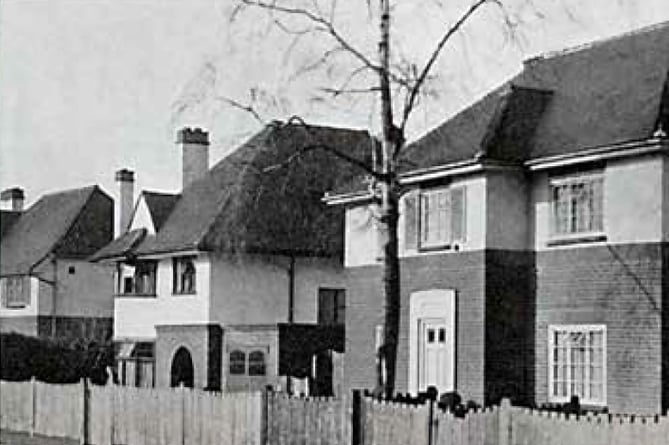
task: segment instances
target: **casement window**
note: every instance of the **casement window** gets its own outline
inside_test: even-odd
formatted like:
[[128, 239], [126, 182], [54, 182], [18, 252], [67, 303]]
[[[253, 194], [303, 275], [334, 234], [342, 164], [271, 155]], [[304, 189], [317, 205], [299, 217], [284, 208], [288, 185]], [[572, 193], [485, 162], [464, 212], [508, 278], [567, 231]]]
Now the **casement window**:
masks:
[[155, 296], [156, 292], [156, 279], [157, 261], [139, 261], [133, 265], [125, 264], [120, 264], [118, 272], [119, 274], [119, 294], [128, 295]]
[[128, 342], [117, 344], [116, 356], [118, 375], [120, 384], [125, 386], [148, 387], [153, 387], [155, 384], [155, 346], [152, 342]]
[[318, 324], [325, 325], [345, 325], [345, 310], [346, 306], [345, 299], [345, 289], [319, 288], [318, 291]]
[[446, 187], [422, 190], [418, 193], [410, 193], [405, 198], [405, 250], [450, 248], [455, 244], [464, 242], [466, 230], [465, 223], [465, 186]]
[[553, 238], [569, 237], [596, 234], [603, 234], [603, 173], [598, 173], [592, 174], [555, 178], [550, 181], [550, 187], [552, 207], [551, 224], [551, 234]]
[[549, 341], [549, 402], [561, 403], [570, 401], [572, 396], [578, 396], [581, 404], [592, 405], [606, 405], [606, 325], [555, 325], [549, 327], [548, 333]]
[[173, 294], [192, 294], [196, 292], [196, 270], [194, 264], [194, 257], [190, 256], [186, 257], [178, 257], [173, 259]]
[[265, 353], [260, 350], [252, 350], [247, 354], [244, 350], [236, 349], [229, 353], [229, 375], [265, 376], [266, 370]]
[[13, 309], [19, 309], [27, 307], [30, 303], [30, 278], [27, 276], [11, 276], [0, 279], [0, 287], [2, 307]]

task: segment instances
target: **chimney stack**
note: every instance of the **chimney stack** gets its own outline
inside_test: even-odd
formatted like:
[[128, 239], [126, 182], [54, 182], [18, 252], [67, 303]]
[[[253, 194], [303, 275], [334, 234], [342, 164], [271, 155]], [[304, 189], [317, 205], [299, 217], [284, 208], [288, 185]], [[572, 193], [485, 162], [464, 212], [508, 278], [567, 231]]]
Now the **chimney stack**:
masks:
[[4, 190], [0, 194], [0, 201], [2, 201], [2, 205], [3, 209], [7, 210], [16, 211], [18, 212], [23, 211], [25, 197], [23, 188], [15, 187]]
[[115, 179], [119, 184], [119, 199], [117, 207], [117, 215], [118, 224], [115, 236], [117, 237], [123, 235], [129, 230], [134, 204], [134, 172], [128, 169], [121, 169], [115, 173]]
[[177, 144], [181, 145], [182, 153], [182, 189], [185, 188], [193, 182], [203, 177], [208, 170], [209, 144], [208, 133], [199, 128], [192, 129], [187, 127], [178, 131], [177, 136]]

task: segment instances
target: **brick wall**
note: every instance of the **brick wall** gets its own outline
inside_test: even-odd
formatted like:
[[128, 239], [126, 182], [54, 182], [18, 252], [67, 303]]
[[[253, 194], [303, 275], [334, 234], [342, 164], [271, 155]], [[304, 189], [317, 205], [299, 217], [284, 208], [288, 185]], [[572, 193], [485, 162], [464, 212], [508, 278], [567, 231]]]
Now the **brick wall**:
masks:
[[534, 254], [530, 252], [487, 250], [486, 255], [486, 281], [485, 285], [486, 297], [485, 318], [486, 322], [485, 341], [485, 400], [487, 404], [497, 404], [502, 397], [509, 397], [516, 403], [528, 403], [534, 396], [534, 375], [533, 371], [534, 355], [534, 281], [535, 277]]
[[221, 386], [221, 360], [222, 328], [217, 325], [173, 325], [157, 326], [156, 352], [156, 387], [169, 387], [172, 361], [175, 354], [180, 347], [184, 347], [190, 354], [193, 365], [194, 387], [218, 390]]
[[[409, 300], [412, 292], [433, 289], [455, 289], [457, 302], [456, 325], [456, 388], [465, 400], [471, 399], [482, 402], [484, 389], [484, 303], [485, 273], [483, 252], [462, 252], [405, 258], [401, 259], [401, 306], [397, 369], [396, 392], [407, 392], [409, 351], [408, 338]], [[373, 388], [375, 383], [374, 328], [383, 323], [383, 290], [380, 267], [367, 266], [348, 269], [347, 315], [345, 373], [345, 388]]]
[[661, 407], [661, 362], [662, 274], [662, 246], [658, 244], [636, 244], [632, 245], [599, 246], [543, 251], [536, 254], [537, 270], [536, 293], [536, 402], [540, 404], [548, 401], [547, 332], [549, 324], [605, 324], [607, 328], [607, 392], [608, 406], [611, 411], [637, 413], [657, 413]]

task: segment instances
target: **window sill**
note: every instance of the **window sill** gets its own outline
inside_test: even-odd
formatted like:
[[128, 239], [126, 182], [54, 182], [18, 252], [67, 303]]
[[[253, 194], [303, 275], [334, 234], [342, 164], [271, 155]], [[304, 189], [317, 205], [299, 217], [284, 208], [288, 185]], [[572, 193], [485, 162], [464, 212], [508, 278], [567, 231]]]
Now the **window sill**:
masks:
[[117, 294], [116, 293], [115, 298], [155, 298], [158, 296], [154, 293], [155, 294], [149, 294], [129, 293], [123, 293], [121, 294]]
[[173, 290], [172, 295], [177, 297], [180, 296], [194, 296], [198, 293], [196, 291], [186, 292], [174, 292]]
[[30, 306], [27, 304], [23, 305], [15, 304], [9, 304], [7, 305], [3, 305], [2, 307], [3, 309], [12, 310], [21, 310], [26, 309]]
[[586, 243], [602, 242], [607, 240], [607, 235], [599, 233], [591, 234], [585, 234], [581, 234], [567, 235], [563, 237], [556, 237], [551, 239], [546, 243], [549, 247], [566, 245]]

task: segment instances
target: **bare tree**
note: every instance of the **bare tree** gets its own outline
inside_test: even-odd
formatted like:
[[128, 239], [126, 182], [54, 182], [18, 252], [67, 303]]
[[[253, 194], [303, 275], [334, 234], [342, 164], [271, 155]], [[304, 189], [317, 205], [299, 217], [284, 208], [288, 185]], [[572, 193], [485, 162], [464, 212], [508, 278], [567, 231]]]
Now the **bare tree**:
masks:
[[[401, 54], [393, 55], [393, 17], [394, 9], [389, 0], [368, 0], [355, 8], [361, 9], [371, 25], [376, 28], [376, 49], [363, 48], [345, 33], [337, 16], [338, 6], [336, 0], [323, 1], [317, 0], [238, 0], [231, 14], [231, 21], [242, 22], [245, 11], [254, 10], [266, 13], [270, 24], [293, 38], [293, 43], [301, 39], [317, 37], [327, 43], [321, 54], [299, 68], [297, 76], [329, 68], [337, 58], [347, 58], [348, 73], [319, 91], [333, 99], [345, 96], [371, 95], [377, 98], [376, 112], [380, 128], [380, 154], [370, 164], [351, 158], [350, 161], [370, 177], [372, 197], [379, 206], [378, 218], [382, 239], [383, 286], [385, 299], [383, 344], [377, 352], [380, 365], [377, 370], [378, 387], [386, 397], [391, 397], [395, 388], [396, 363], [400, 315], [400, 266], [398, 252], [399, 201], [402, 193], [398, 169], [406, 142], [407, 124], [425, 94], [429, 94], [428, 84], [434, 79], [435, 65], [447, 46], [468, 22], [487, 7], [492, 7], [499, 15], [499, 20], [511, 36], [517, 23], [517, 16], [508, 12], [503, 0], [474, 0], [465, 8], [457, 13], [454, 19], [443, 25], [426, 59], [419, 63], [413, 63]], [[225, 97], [219, 99], [227, 105], [248, 113], [256, 120], [262, 120], [253, 99], [247, 103]], [[300, 117], [293, 116], [287, 123], [308, 126]], [[335, 150], [316, 141], [313, 148]], [[439, 0], [434, 0], [432, 6], [447, 9]], [[520, 1], [527, 6], [531, 4], [530, 0]], [[342, 158], [344, 153], [334, 153]]]

